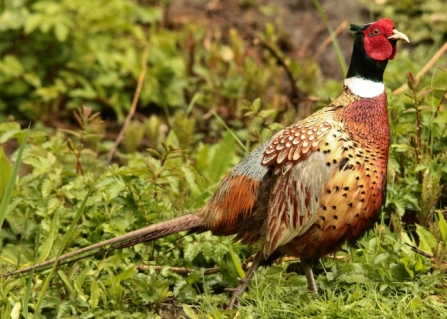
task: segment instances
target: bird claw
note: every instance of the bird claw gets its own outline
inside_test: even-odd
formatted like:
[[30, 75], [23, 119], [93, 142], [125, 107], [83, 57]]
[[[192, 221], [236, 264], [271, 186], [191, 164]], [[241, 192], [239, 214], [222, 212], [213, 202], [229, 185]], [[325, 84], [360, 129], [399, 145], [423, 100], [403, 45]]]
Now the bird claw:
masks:
[[236, 288], [225, 288], [224, 291], [228, 292], [233, 293], [236, 291]]
[[244, 279], [238, 278], [239, 283], [240, 283], [238, 287], [234, 288], [225, 288], [224, 290], [227, 292], [231, 293], [231, 296], [230, 301], [228, 306], [228, 310], [232, 310], [233, 308], [238, 306], [239, 303], [238, 298], [242, 296], [247, 287], [247, 281]]

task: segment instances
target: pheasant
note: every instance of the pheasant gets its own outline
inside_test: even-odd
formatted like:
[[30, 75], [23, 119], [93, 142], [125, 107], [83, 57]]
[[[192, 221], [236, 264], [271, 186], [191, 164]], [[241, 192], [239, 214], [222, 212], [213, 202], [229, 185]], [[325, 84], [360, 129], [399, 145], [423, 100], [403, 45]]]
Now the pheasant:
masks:
[[[386, 95], [383, 82], [383, 74], [388, 61], [395, 57], [397, 40], [409, 41], [408, 37], [396, 29], [390, 19], [385, 18], [376, 22], [363, 25], [351, 25], [350, 30], [355, 33], [353, 52], [341, 95], [330, 104], [307, 118], [280, 131], [257, 148], [223, 178], [209, 202], [196, 212], [143, 228], [115, 238], [60, 256], [58, 262], [88, 251], [110, 245], [106, 251], [130, 246], [182, 231], [198, 232], [209, 231], [216, 235], [236, 235], [235, 239], [247, 244], [261, 242], [262, 248], [257, 253], [250, 267], [231, 297], [229, 307], [232, 308], [238, 296], [243, 293], [255, 271], [260, 265], [267, 264], [284, 255], [299, 257], [304, 268], [309, 290], [316, 293], [317, 289], [311, 266], [321, 257], [336, 251], [346, 242], [353, 243], [367, 230], [373, 226], [385, 201], [388, 152], [390, 141]], [[41, 267], [54, 263], [55, 259], [7, 274], [14, 274]]]

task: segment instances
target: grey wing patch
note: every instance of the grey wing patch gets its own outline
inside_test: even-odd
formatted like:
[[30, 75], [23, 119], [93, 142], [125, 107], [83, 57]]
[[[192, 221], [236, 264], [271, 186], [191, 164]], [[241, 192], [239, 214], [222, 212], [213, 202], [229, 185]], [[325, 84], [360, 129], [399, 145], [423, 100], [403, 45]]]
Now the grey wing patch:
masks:
[[243, 175], [247, 176], [256, 181], [261, 181], [269, 169], [267, 166], [261, 164], [264, 153], [267, 147], [271, 142], [271, 138], [262, 144], [254, 150], [241, 162], [231, 170], [231, 173], [238, 175]]
[[294, 165], [286, 174], [279, 177], [271, 193], [268, 207], [267, 234], [267, 238], [264, 247], [264, 255], [268, 256], [279, 247], [286, 244], [296, 237], [307, 231], [313, 223], [317, 214], [322, 196], [325, 188], [336, 167], [335, 165], [326, 166], [327, 156], [321, 152], [316, 152], [310, 154], [305, 160]]

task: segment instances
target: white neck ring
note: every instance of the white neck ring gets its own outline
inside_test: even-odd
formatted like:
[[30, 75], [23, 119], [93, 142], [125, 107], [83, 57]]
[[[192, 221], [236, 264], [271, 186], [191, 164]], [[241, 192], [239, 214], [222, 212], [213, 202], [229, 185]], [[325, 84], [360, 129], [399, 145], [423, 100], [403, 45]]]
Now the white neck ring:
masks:
[[360, 97], [365, 98], [371, 98], [376, 97], [382, 94], [385, 90], [383, 82], [373, 82], [373, 81], [358, 77], [352, 77], [344, 80], [344, 85], [348, 87], [351, 91], [351, 92]]

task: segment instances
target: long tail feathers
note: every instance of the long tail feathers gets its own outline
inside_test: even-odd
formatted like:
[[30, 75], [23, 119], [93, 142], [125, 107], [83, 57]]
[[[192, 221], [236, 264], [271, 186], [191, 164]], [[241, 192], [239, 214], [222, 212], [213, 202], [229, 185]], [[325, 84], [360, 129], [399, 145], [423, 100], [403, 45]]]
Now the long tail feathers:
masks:
[[[196, 213], [192, 213], [163, 222], [145, 227], [108, 240], [62, 255], [57, 260], [58, 265], [65, 263], [84, 258], [101, 252], [103, 253], [119, 249], [133, 246], [137, 244], [154, 240], [165, 236], [183, 231], [203, 227], [203, 220]], [[56, 262], [56, 258], [55, 258], [18, 270], [4, 274], [2, 277], [6, 277], [31, 271], [42, 270], [51, 266]], [[72, 258], [77, 256], [79, 258]], [[110, 245], [110, 247], [104, 247]]]

